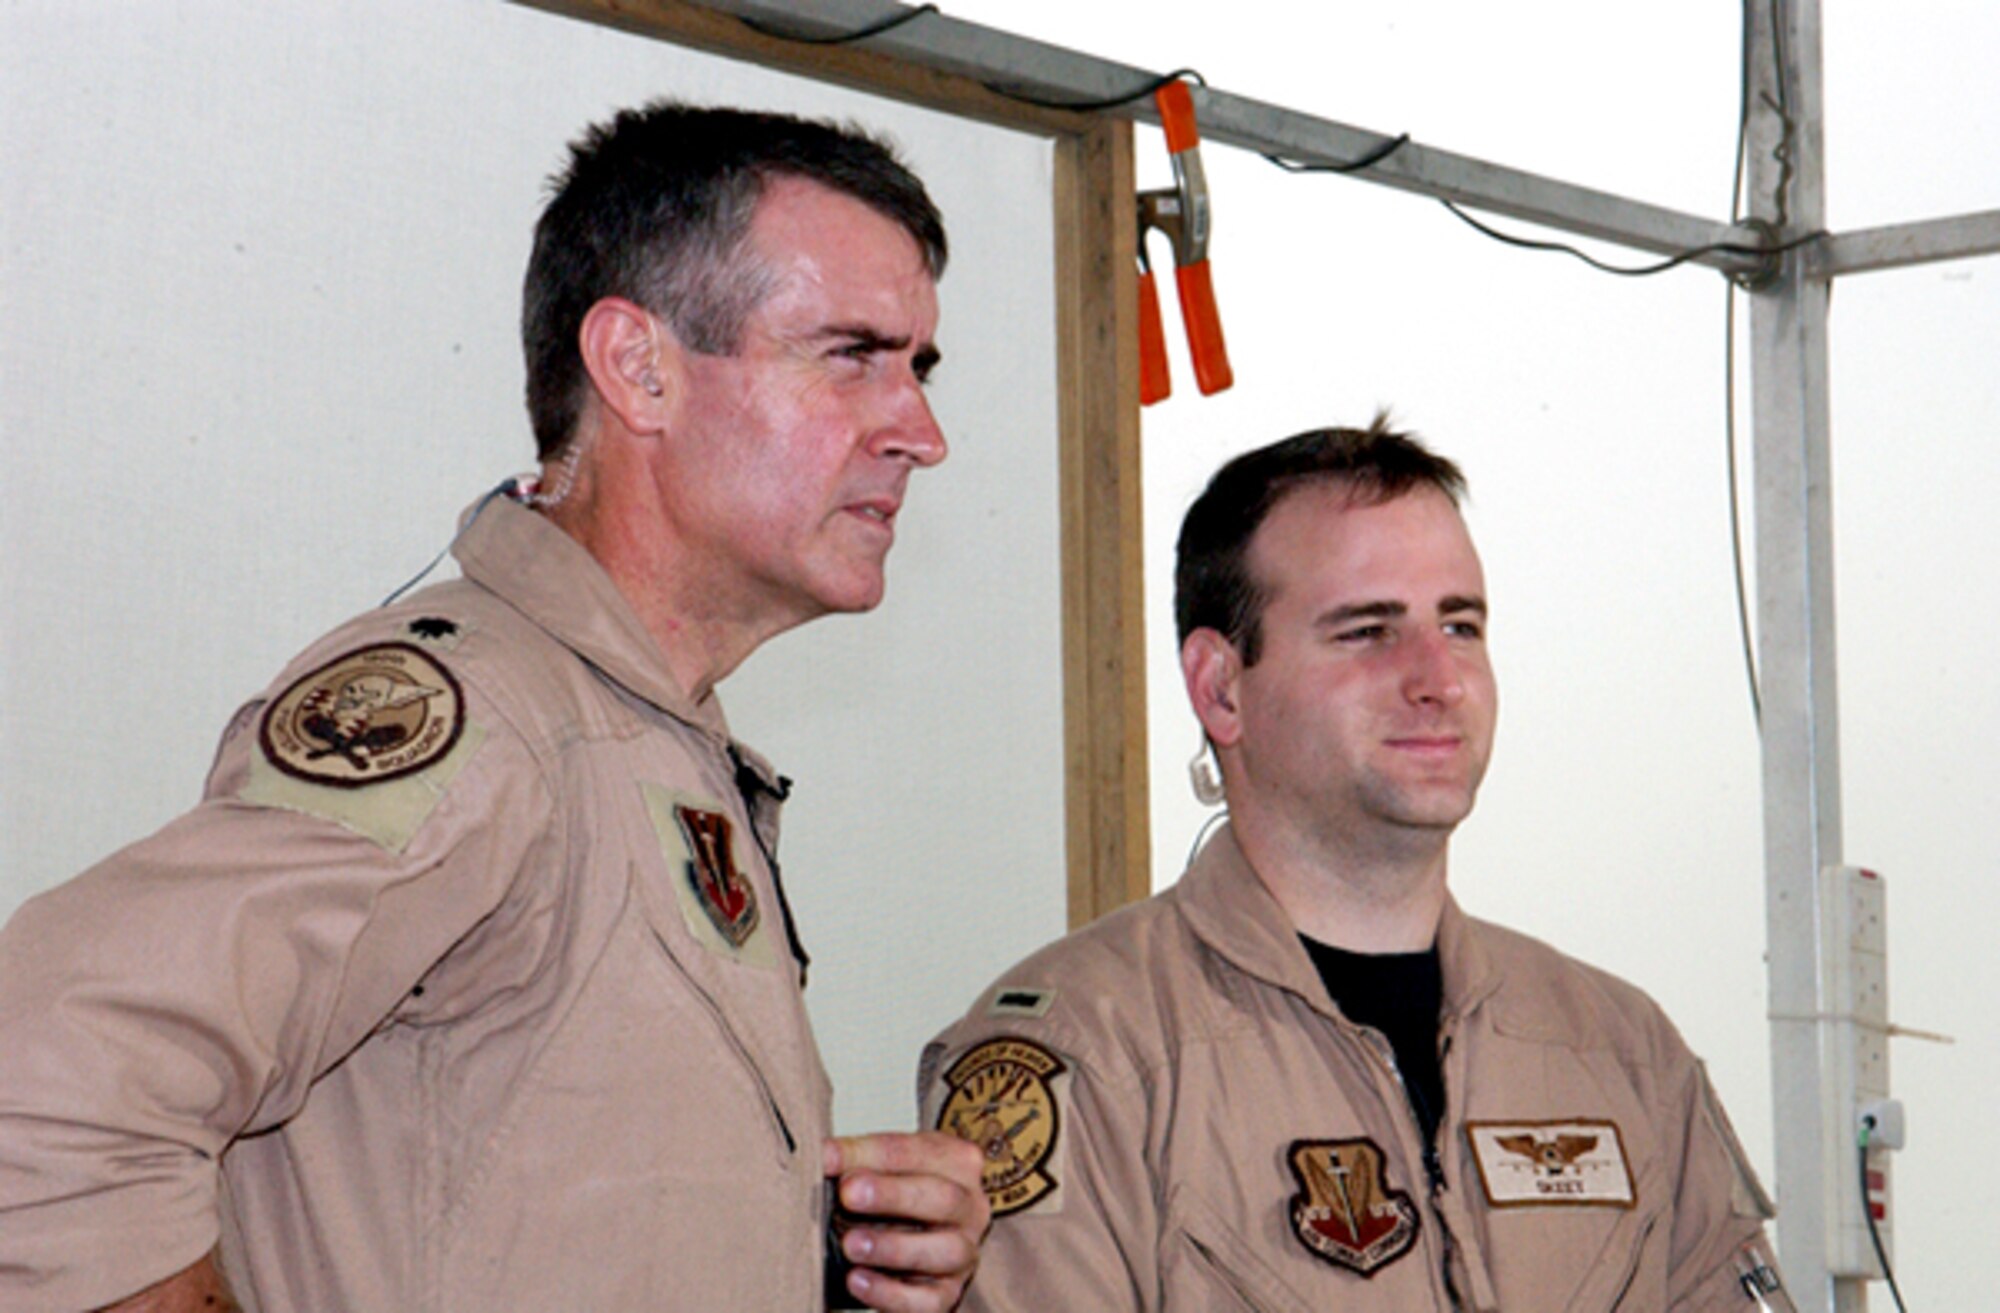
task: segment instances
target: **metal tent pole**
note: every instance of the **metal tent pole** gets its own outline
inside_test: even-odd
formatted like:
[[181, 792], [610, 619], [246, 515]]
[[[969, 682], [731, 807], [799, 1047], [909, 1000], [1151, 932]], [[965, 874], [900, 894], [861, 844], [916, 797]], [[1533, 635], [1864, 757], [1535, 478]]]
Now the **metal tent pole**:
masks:
[[[1823, 1092], [1843, 1086], [1832, 1067], [1836, 1049], [1821, 969], [1822, 869], [1842, 861], [1827, 342], [1830, 279], [1812, 274], [1804, 250], [1785, 256], [1777, 279], [1753, 294], [1750, 307], [1763, 799], [1766, 864], [1769, 1004], [1771, 1017], [1779, 1248], [1787, 1279], [1800, 1309], [1865, 1310], [1866, 1290], [1860, 1279], [1832, 1275], [1833, 1190], [1847, 1188], [1849, 1128]], [[1745, 5], [1750, 62], [1749, 209], [1786, 240], [1822, 230], [1824, 218], [1821, 54], [1818, 0], [1757, 0]]]

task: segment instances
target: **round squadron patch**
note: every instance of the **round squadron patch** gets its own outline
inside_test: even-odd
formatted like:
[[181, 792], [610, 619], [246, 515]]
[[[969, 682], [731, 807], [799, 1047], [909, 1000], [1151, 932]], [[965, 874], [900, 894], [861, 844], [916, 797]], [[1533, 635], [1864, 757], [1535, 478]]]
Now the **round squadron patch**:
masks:
[[1418, 1213], [1409, 1195], [1387, 1185], [1384, 1154], [1370, 1138], [1292, 1142], [1287, 1157], [1300, 1190], [1292, 1199], [1289, 1212], [1294, 1235], [1316, 1256], [1366, 1277], [1411, 1251], [1417, 1237]]
[[944, 1078], [950, 1091], [939, 1113], [937, 1128], [978, 1145], [983, 1151], [982, 1183], [995, 1218], [1025, 1209], [1057, 1187], [1047, 1168], [1058, 1139], [1061, 1114], [1049, 1082], [1066, 1068], [1060, 1060], [1035, 1042], [999, 1037], [972, 1048], [953, 1065]]
[[314, 783], [352, 788], [409, 775], [442, 758], [457, 742], [464, 725], [464, 699], [458, 684], [440, 664], [414, 646], [396, 641], [358, 649], [333, 660], [293, 682], [266, 710], [260, 726], [260, 744], [271, 763], [286, 774]]

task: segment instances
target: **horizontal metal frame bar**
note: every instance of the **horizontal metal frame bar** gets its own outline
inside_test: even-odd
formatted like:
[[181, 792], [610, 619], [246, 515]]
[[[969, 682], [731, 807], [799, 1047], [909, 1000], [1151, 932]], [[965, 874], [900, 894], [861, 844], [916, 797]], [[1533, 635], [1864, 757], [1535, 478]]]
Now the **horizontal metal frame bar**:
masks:
[[[1665, 256], [1718, 245], [1754, 247], [1762, 243], [1758, 231], [1747, 225], [1722, 223], [1406, 141], [1392, 153], [1353, 177]], [[1101, 112], [1148, 123], [1159, 122], [1150, 97], [1141, 94], [1160, 74], [933, 12], [856, 43], [861, 48], [980, 82], [1008, 93], [1070, 106], [1139, 96]], [[1378, 149], [1394, 137], [1221, 91], [1196, 86], [1193, 92], [1204, 139], [1306, 164], [1343, 165]], [[704, 7], [752, 21], [764, 29], [825, 38], [860, 30], [904, 8], [867, 0], [698, 0]], [[1764, 259], [1728, 251], [1708, 251], [1689, 262], [1737, 273], [1757, 272]]]
[[[1379, 161], [1348, 176], [1660, 255], [1703, 250], [1688, 262], [1735, 274], [1769, 274], [1766, 258], [1714, 247], [1758, 248], [1766, 234], [1752, 225], [1720, 222], [1407, 141]], [[853, 44], [858, 48], [979, 83], [1002, 94], [1066, 107], [1117, 101], [1097, 112], [1157, 125], [1153, 100], [1142, 93], [1160, 74], [931, 11]], [[1393, 136], [1222, 91], [1197, 86], [1192, 90], [1205, 139], [1308, 165], [1344, 166], [1382, 148]], [[2000, 253], [2000, 211], [1983, 211], [1950, 218], [1821, 236], [1802, 250], [1805, 275], [1815, 279]], [[822, 39], [843, 36], [909, 11], [911, 7], [874, 0], [693, 0], [699, 7], [747, 21], [770, 33]], [[1032, 113], [1026, 123], [1010, 117], [1008, 126], [1034, 128]], [[529, 0], [562, 9], [562, 0]]]
[[1876, 271], [2000, 253], [2000, 210], [1987, 210], [1946, 218], [1830, 234], [1806, 250], [1805, 271], [1810, 278], [1829, 279], [1844, 274]]
[[[1724, 224], [1408, 141], [1375, 164], [1349, 176], [1563, 230], [1574, 234], [1666, 255], [1720, 245], [1756, 248], [1764, 239], [1749, 225]], [[1226, 93], [1197, 90], [1195, 96], [1203, 137], [1306, 164], [1345, 164], [1382, 147], [1391, 137]], [[1763, 257], [1711, 250], [1689, 261], [1742, 274], [1761, 268]]]

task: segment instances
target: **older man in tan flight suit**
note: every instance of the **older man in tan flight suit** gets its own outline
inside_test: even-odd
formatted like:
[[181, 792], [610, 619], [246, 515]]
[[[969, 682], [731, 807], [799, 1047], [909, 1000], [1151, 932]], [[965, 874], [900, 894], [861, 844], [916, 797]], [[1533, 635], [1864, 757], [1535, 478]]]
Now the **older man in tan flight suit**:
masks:
[[1698, 1062], [1658, 1007], [1635, 988], [1525, 937], [1463, 915], [1446, 889], [1448, 838], [1472, 807], [1492, 741], [1497, 697], [1486, 649], [1487, 600], [1480, 563], [1458, 512], [1459, 470], [1378, 420], [1371, 429], [1311, 431], [1226, 464], [1183, 521], [1176, 604], [1186, 686], [1222, 773], [1197, 772], [1198, 791], [1228, 802], [1228, 817], [1174, 889], [1077, 932], [1012, 969], [925, 1052], [919, 1082], [925, 1122], [980, 1144], [996, 1222], [967, 1307], [992, 1311], [1477, 1310], [1481, 1313], [1790, 1309], [1762, 1234], [1771, 1213]]
[[[465, 576], [359, 618], [311, 646], [229, 725], [200, 807], [18, 913], [0, 937], [0, 1306], [17, 1313], [225, 1308], [331, 1313], [443, 1310], [809, 1310], [853, 1297], [881, 1309], [947, 1310], [963, 1291], [987, 1217], [974, 1151], [941, 1134], [829, 1138], [830, 1092], [802, 1002], [805, 959], [773, 857], [784, 781], [730, 735], [713, 687], [767, 637], [818, 615], [874, 606], [909, 476], [946, 455], [921, 386], [932, 364], [945, 233], [923, 186], [877, 141], [824, 123], [663, 103], [624, 113], [581, 138], [538, 225], [524, 295], [529, 399], [543, 470], [535, 487], [507, 483], [469, 510], [454, 549]], [[845, 1209], [837, 1264], [825, 1270], [833, 1187]]]

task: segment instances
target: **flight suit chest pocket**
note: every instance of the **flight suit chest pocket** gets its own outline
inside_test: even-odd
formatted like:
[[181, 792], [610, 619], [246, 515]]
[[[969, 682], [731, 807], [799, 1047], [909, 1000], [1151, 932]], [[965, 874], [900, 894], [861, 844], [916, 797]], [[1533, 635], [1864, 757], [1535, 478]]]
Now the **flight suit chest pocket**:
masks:
[[1160, 1271], [1162, 1313], [1313, 1313], [1316, 1307], [1289, 1284], [1251, 1242], [1186, 1188], [1175, 1188], [1169, 1201]]
[[1660, 1163], [1640, 1145], [1632, 1145], [1617, 1123], [1606, 1118], [1542, 1122], [1467, 1122], [1465, 1132], [1476, 1174], [1467, 1183], [1485, 1212], [1485, 1249], [1504, 1305], [1603, 1313], [1660, 1309], [1665, 1247], [1655, 1241], [1665, 1198]]
[[1663, 1295], [1665, 1268], [1664, 1245], [1652, 1243], [1662, 1217], [1659, 1210], [1629, 1213], [1614, 1230], [1567, 1307], [1573, 1313], [1646, 1313], [1664, 1307]]
[[752, 838], [736, 816], [713, 800], [647, 781], [638, 786], [657, 860], [644, 855], [633, 863], [631, 877], [659, 959], [668, 973], [667, 988], [707, 1016], [713, 1037], [756, 1087], [758, 1100], [768, 1112], [780, 1153], [789, 1160], [802, 1142], [820, 1134], [813, 1112], [823, 1083], [783, 944], [779, 912], [758, 875]]
[[[660, 1040], [678, 1055], [662, 1091], [675, 1105], [703, 1108], [711, 1117], [716, 1110], [760, 1108], [771, 1134], [770, 1144], [782, 1164], [796, 1157], [803, 1126], [795, 1127], [800, 1117], [788, 1114], [773, 1077], [774, 1068], [754, 1027], [745, 1023], [757, 1004], [729, 990], [715, 966], [674, 934], [674, 909], [662, 906], [657, 891], [647, 892], [650, 874], [636, 865], [630, 874], [645, 912], [646, 936], [651, 942], [651, 974], [657, 982], [655, 1019], [660, 1030], [672, 1030]], [[705, 1159], [720, 1142], [741, 1129], [741, 1122], [732, 1116], [728, 1124], [715, 1126], [716, 1138], [694, 1155]]]

